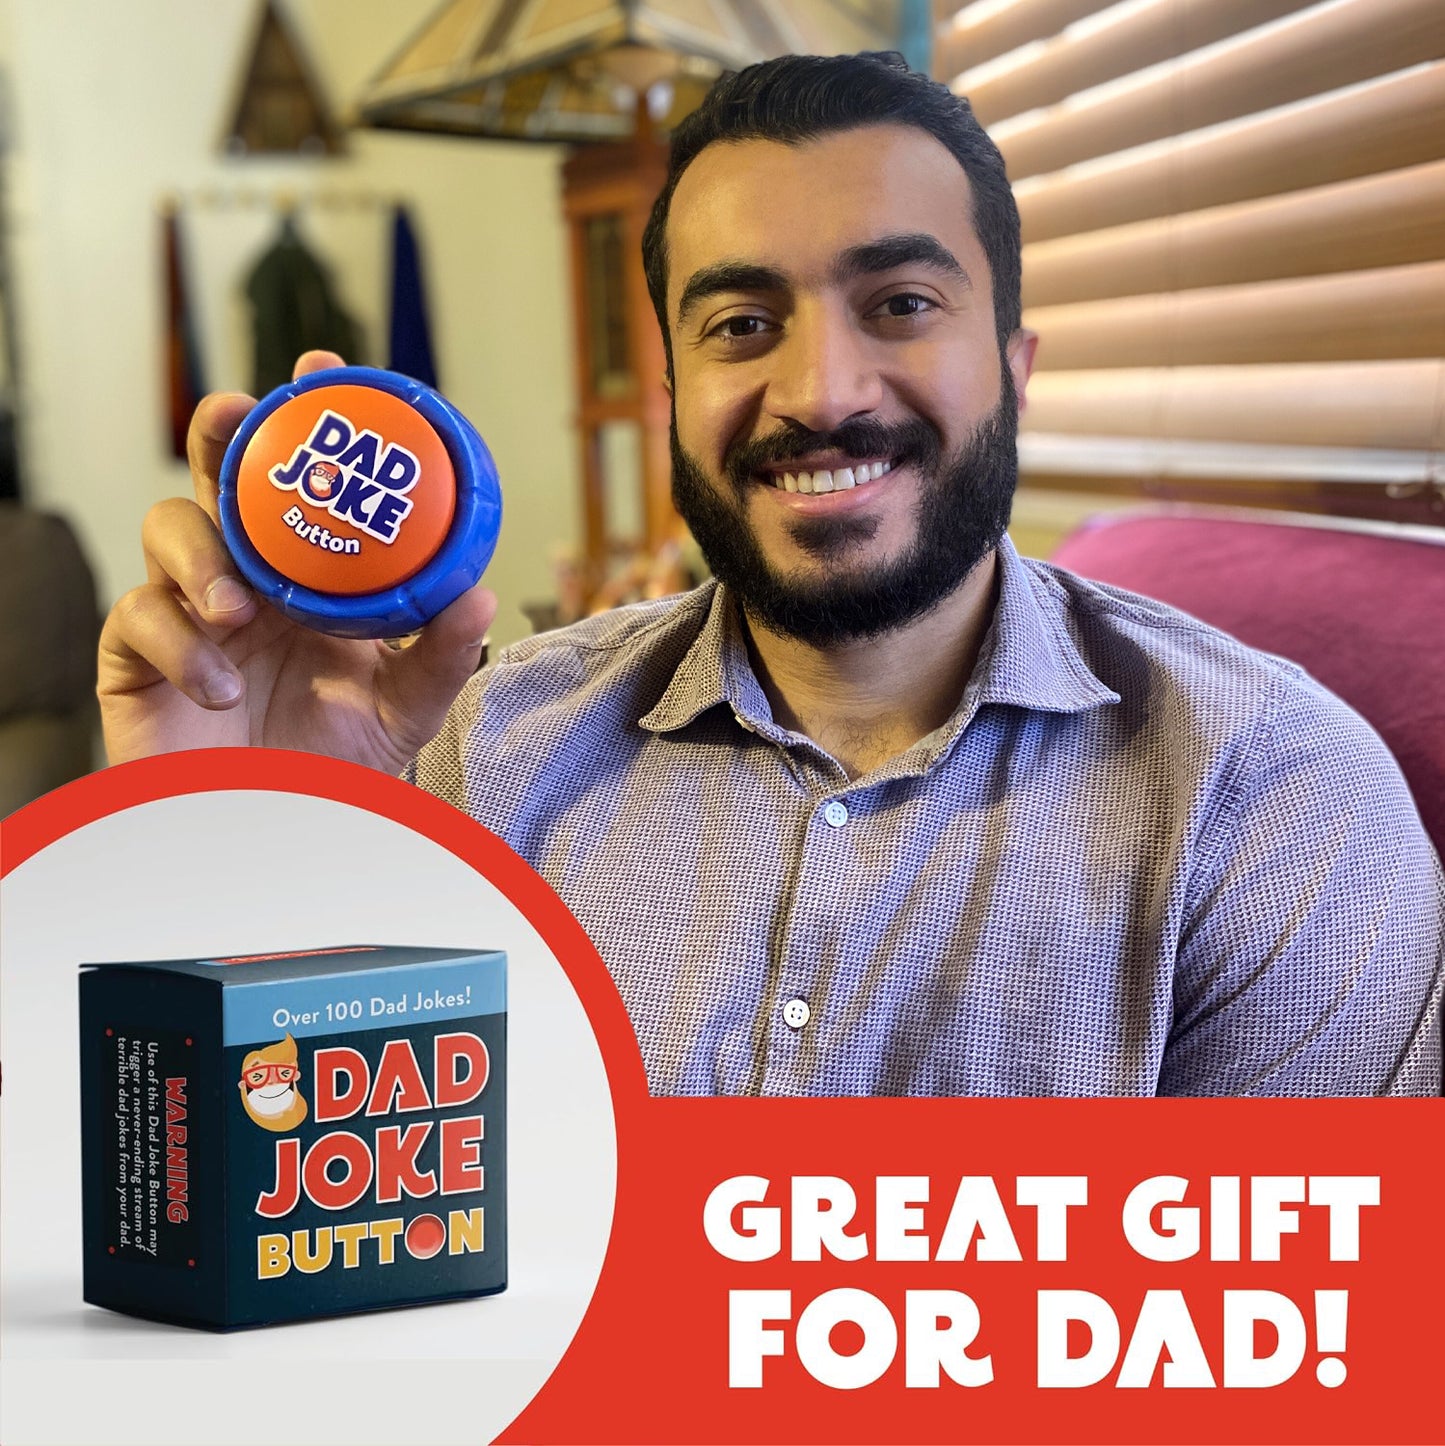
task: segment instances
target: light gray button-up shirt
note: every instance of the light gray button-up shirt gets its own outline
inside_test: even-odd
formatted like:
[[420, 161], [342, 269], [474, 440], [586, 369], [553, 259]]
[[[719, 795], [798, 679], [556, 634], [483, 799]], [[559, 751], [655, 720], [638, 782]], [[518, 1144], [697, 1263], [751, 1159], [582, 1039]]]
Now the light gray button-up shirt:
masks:
[[817, 744], [774, 723], [729, 595], [713, 583], [681, 597], [624, 609], [513, 646], [471, 683], [408, 775], [499, 833], [560, 893], [606, 960], [634, 1022], [654, 1094], [1192, 1095], [1438, 1094], [1441, 1082], [1440, 997], [1445, 901], [1439, 866], [1393, 758], [1360, 718], [1301, 671], [1160, 604], [1019, 557], [1006, 539], [999, 550], [999, 601], [972, 677], [947, 724], [856, 782]]

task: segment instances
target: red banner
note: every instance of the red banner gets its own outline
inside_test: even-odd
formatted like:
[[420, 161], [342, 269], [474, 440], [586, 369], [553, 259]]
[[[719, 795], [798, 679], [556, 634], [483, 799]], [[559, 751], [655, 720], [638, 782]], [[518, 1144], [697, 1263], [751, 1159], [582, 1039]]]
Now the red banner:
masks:
[[520, 1441], [1439, 1441], [1444, 1433], [1432, 1382], [1445, 1334], [1429, 1304], [1442, 1280], [1437, 1241], [1442, 1168], [1430, 1143], [1445, 1122], [1438, 1101], [670, 1101], [618, 1099], [619, 1185], [613, 1241], [595, 1298], [571, 1349], [541, 1394], [502, 1439]]

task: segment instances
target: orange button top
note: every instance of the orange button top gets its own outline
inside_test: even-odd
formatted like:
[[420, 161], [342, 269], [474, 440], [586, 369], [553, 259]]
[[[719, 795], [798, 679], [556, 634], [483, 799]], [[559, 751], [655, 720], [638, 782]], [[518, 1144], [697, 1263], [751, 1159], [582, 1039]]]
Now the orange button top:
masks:
[[445, 445], [430, 424], [403, 399], [373, 388], [350, 384], [316, 388], [283, 403], [255, 432], [240, 463], [236, 495], [241, 522], [252, 544], [270, 566], [303, 586], [321, 593], [360, 595], [391, 589], [416, 574], [441, 547], [451, 526], [456, 502], [456, 478]]

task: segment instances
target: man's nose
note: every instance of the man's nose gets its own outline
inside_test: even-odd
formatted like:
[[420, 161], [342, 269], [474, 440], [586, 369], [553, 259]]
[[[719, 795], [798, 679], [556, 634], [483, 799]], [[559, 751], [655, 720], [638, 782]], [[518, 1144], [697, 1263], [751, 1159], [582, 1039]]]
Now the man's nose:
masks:
[[774, 348], [765, 404], [769, 414], [815, 432], [829, 431], [854, 416], [878, 411], [883, 399], [883, 384], [874, 342], [845, 309], [820, 303], [799, 305], [789, 320], [782, 341]]

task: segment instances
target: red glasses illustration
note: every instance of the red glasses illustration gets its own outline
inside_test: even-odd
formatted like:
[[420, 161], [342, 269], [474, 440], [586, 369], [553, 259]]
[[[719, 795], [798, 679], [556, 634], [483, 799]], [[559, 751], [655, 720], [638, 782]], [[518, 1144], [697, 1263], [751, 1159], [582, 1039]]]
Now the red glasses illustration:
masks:
[[276, 1064], [258, 1063], [245, 1070], [241, 1078], [242, 1085], [251, 1089], [257, 1089], [274, 1082], [293, 1083], [300, 1075], [299, 1067], [291, 1064]]

